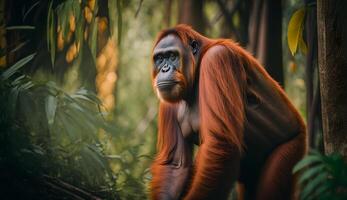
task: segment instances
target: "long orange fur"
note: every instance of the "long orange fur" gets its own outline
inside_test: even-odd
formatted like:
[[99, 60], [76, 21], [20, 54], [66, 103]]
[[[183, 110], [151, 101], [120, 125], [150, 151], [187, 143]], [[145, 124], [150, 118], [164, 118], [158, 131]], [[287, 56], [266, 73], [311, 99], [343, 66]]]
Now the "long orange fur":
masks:
[[[290, 109], [297, 117], [301, 126], [306, 127], [299, 114], [289, 101], [284, 93], [283, 89], [271, 78], [253, 56], [233, 42], [229, 40], [221, 39], [215, 40], [204, 37], [187, 26], [183, 25], [179, 25], [174, 28], [161, 32], [157, 38], [156, 44], [164, 37], [170, 34], [174, 34], [178, 36], [186, 47], [189, 45], [189, 40], [194, 39], [200, 41], [203, 45], [201, 48], [202, 53], [201, 60], [197, 61], [200, 69], [192, 70], [190, 78], [198, 76], [194, 84], [199, 84], [199, 113], [201, 122], [200, 133], [201, 144], [194, 165], [191, 180], [187, 184], [183, 199], [190, 200], [197, 199], [226, 199], [231, 187], [232, 183], [236, 180], [239, 169], [239, 163], [244, 147], [243, 136], [245, 120], [245, 110], [244, 110], [246, 79], [246, 71], [258, 70], [275, 88], [287, 103]], [[158, 152], [157, 156], [152, 166], [153, 179], [151, 183], [152, 199], [160, 199], [160, 194], [169, 189], [170, 185], [164, 183], [170, 179], [174, 178], [165, 166], [175, 156], [174, 152], [185, 145], [180, 130], [176, 117], [175, 105], [169, 105], [161, 103], [158, 117], [159, 121], [159, 126], [157, 146]], [[191, 161], [185, 157], [180, 165], [190, 165]], [[186, 147], [178, 153], [182, 155], [192, 150]], [[194, 71], [200, 74], [193, 74]], [[157, 74], [153, 74], [154, 79]], [[301, 145], [305, 146], [305, 142]]]

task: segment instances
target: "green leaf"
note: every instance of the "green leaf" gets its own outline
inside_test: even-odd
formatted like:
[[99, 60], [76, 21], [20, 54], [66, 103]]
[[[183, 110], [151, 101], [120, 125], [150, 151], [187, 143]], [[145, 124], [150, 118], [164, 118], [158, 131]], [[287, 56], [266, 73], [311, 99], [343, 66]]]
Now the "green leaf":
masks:
[[103, 169], [107, 172], [111, 179], [112, 175], [112, 171], [108, 164], [107, 160], [104, 157], [96, 148], [90, 145], [88, 145], [88, 148], [95, 153], [91, 154], [93, 156], [94, 160], [96, 160]]
[[49, 125], [51, 125], [55, 122], [54, 121], [57, 105], [57, 98], [51, 95], [50, 95], [46, 97], [45, 105], [46, 115], [48, 122]]
[[34, 86], [33, 82], [29, 81], [26, 82], [19, 86], [19, 90], [27, 90], [33, 87]]
[[293, 173], [295, 173], [299, 171], [305, 167], [311, 164], [319, 162], [322, 162], [322, 158], [320, 156], [316, 155], [309, 155], [305, 157], [304, 156], [303, 160], [302, 160], [295, 165], [293, 169]]
[[117, 17], [118, 23], [117, 21], [118, 35], [118, 45], [122, 44], [121, 43], [122, 35], [122, 20], [123, 22], [122, 17], [122, 0], [117, 0]]
[[317, 166], [310, 168], [304, 171], [302, 175], [301, 175], [299, 179], [299, 183], [301, 184], [305, 181], [309, 179], [314, 177], [315, 175], [323, 170], [324, 170], [325, 166], [326, 165], [317, 165]]
[[[109, 0], [108, 3], [109, 20], [109, 24], [111, 36], [114, 36], [115, 35], [115, 31], [117, 26], [116, 22], [117, 16], [118, 13], [114, 12], [114, 8], [118, 8], [117, 7], [116, 1], [118, 0]], [[112, 27], [114, 28], [111, 28]]]
[[73, 119], [70, 121], [75, 121], [76, 125], [77, 126], [81, 129], [83, 129], [85, 130], [81, 133], [85, 136], [87, 136], [97, 139], [97, 135], [94, 133], [97, 133], [98, 129], [97, 125], [97, 121], [93, 117], [88, 110], [82, 109], [80, 107], [79, 109], [77, 104], [70, 104], [68, 107], [69, 112], [65, 112]]
[[14, 79], [11, 83], [12, 86], [18, 86], [18, 85], [23, 83], [25, 81], [25, 77], [27, 76], [24, 75], [22, 75]]
[[95, 170], [94, 172], [99, 176], [103, 176], [104, 168], [105, 170], [105, 165], [101, 159], [103, 159], [97, 155], [96, 152], [89, 148], [87, 144], [82, 150], [82, 155], [84, 158], [84, 162], [89, 165], [89, 166], [94, 168]]
[[93, 61], [96, 62], [97, 54], [97, 44], [98, 30], [98, 18], [94, 18], [91, 23], [90, 26], [89, 33], [90, 35], [88, 39], [89, 47], [91, 53], [93, 58]]
[[318, 199], [317, 197], [322, 195], [324, 193], [331, 189], [331, 184], [329, 183], [325, 184], [324, 184], [317, 188], [315, 192], [308, 197], [308, 199]]
[[25, 21], [26, 18], [31, 11], [38, 5], [39, 5], [40, 1], [38, 1], [35, 3], [28, 9], [27, 10], [24, 15], [23, 17], [23, 21]]
[[21, 49], [27, 44], [29, 43], [29, 40], [26, 40], [26, 41], [19, 43], [21, 44], [16, 45], [16, 47], [9, 52], [13, 53]]
[[61, 124], [67, 135], [71, 141], [76, 141], [78, 140], [80, 136], [80, 131], [81, 133], [82, 129], [78, 127], [78, 123], [70, 116], [67, 114], [63, 112], [58, 112], [57, 118], [61, 121]]
[[36, 28], [33, 26], [24, 25], [22, 26], [12, 26], [6, 27], [6, 30], [33, 30]]
[[302, 34], [304, 26], [304, 21], [306, 9], [305, 7], [298, 9], [292, 16], [289, 22], [287, 35], [288, 39], [288, 45], [292, 55], [296, 55], [295, 54], [297, 51], [298, 46], [302, 38]]
[[10, 110], [9, 115], [12, 118], [14, 118], [16, 113], [17, 103], [18, 98], [19, 94], [20, 90], [19, 92], [18, 86], [14, 86], [16, 87], [11, 88], [9, 95], [9, 99], [8, 101]]
[[324, 185], [324, 183], [327, 179], [328, 177], [328, 173], [324, 172], [326, 173], [322, 173], [317, 176], [305, 186], [301, 194], [303, 199], [306, 199], [310, 194], [314, 192], [318, 185]]
[[53, 12], [52, 9], [53, 0], [51, 0], [50, 4], [49, 5], [47, 17], [46, 24], [46, 39], [48, 51], [50, 50], [50, 19], [53, 14], [51, 13]]
[[[56, 38], [55, 23], [54, 14], [55, 13], [51, 12], [49, 18], [49, 41], [50, 45], [49, 46], [49, 50], [51, 54], [51, 60], [52, 68], [54, 69], [55, 56], [56, 46]], [[51, 4], [52, 2], [53, 2], [52, 0]], [[49, 5], [51, 6], [53, 5]], [[51, 10], [51, 7], [50, 8]]]
[[82, 99], [86, 99], [85, 98], [89, 99], [90, 102], [96, 104], [100, 104], [102, 103], [100, 99], [95, 95], [96, 94], [92, 92], [83, 88], [79, 90], [73, 95], [70, 96], [74, 97], [81, 98], [81, 96], [82, 96], [86, 97]]
[[37, 53], [34, 53], [28, 56], [23, 58], [17, 62], [8, 69], [3, 72], [0, 77], [1, 77], [2, 82], [3, 81], [8, 79], [14, 74], [22, 67], [30, 61], [31, 61], [36, 54]]

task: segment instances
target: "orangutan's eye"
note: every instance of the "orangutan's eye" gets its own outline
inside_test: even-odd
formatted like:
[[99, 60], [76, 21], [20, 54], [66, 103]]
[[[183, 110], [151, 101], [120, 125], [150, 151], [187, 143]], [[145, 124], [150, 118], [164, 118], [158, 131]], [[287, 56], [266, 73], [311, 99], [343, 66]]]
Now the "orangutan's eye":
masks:
[[163, 56], [161, 55], [157, 55], [157, 57], [156, 55], [154, 59], [155, 65], [158, 65], [162, 63], [163, 61]]

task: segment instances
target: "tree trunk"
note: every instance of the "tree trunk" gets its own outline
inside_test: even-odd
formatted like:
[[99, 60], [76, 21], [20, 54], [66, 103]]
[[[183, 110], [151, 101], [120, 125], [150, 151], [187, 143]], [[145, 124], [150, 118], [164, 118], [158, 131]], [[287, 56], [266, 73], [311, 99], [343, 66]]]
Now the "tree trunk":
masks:
[[342, 154], [347, 161], [347, 76], [347, 28], [346, 24], [347, 14], [347, 1], [343, 0], [317, 0], [317, 7], [318, 29], [318, 43], [319, 67], [322, 109], [323, 127], [325, 151], [327, 155], [333, 152], [338, 152]]
[[180, 23], [187, 24], [191, 26], [197, 31], [203, 34], [205, 30], [205, 17], [203, 11], [204, 0], [180, 0], [179, 3], [179, 8], [178, 23]]
[[[95, 83], [97, 94], [103, 104], [102, 110], [112, 111], [115, 107], [115, 89], [118, 77], [118, 45], [115, 36], [110, 33], [117, 33], [117, 26], [110, 26], [109, 25], [110, 21], [110, 17], [108, 5], [108, 0], [98, 0], [98, 12], [97, 16], [98, 30], [97, 46], [98, 48], [96, 62], [96, 72]], [[93, 83], [93, 80], [87, 80], [92, 83]], [[111, 27], [115, 30], [110, 30]]]
[[166, 13], [164, 17], [164, 21], [165, 27], [170, 27], [171, 25], [171, 16], [172, 6], [173, 0], [165, 0], [165, 7]]
[[284, 80], [282, 58], [282, 0], [256, 0], [252, 2], [252, 7], [249, 26], [249, 43], [248, 48], [257, 58], [265, 67], [269, 74], [283, 87], [284, 85]]
[[318, 71], [317, 61], [318, 59], [317, 34], [317, 8], [315, 4], [316, 0], [305, 0], [305, 5], [307, 6], [305, 28], [305, 33], [308, 49], [306, 57], [305, 77], [306, 91], [307, 128], [309, 137], [309, 141], [310, 147], [318, 149], [323, 151], [322, 144], [321, 140], [317, 140], [322, 132], [321, 115], [321, 104]]

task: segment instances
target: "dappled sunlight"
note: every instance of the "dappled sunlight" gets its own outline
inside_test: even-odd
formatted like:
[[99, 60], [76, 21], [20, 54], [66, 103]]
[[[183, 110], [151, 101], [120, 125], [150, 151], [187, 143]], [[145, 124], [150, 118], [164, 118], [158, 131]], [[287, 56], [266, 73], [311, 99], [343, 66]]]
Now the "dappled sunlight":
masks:
[[[217, 0], [203, 1], [181, 0], [5, 0], [0, 2], [0, 178], [1, 199], [148, 199], [167, 194], [173, 199], [208, 196], [210, 190], [221, 191], [211, 196], [223, 195], [229, 199], [237, 199], [235, 187], [228, 186], [236, 176], [255, 183], [260, 169], [270, 174], [275, 171], [254, 163], [266, 160], [277, 160], [271, 169], [280, 166], [284, 175], [297, 174], [302, 199], [314, 199], [320, 196], [324, 199], [344, 199], [347, 189], [345, 181], [347, 173], [345, 143], [346, 116], [343, 112], [347, 110], [343, 103], [346, 97], [345, 60], [346, 29], [341, 23], [344, 13], [338, 13], [347, 9], [345, 1], [304, 1], [296, 0], [282, 1], [256, 0], [252, 1], [232, 0]], [[174, 70], [173, 82], [189, 85], [189, 90], [180, 90], [178, 86], [170, 92], [161, 89], [151, 79], [162, 70], [164, 65], [155, 64], [157, 56], [151, 55], [156, 37], [160, 31], [178, 24], [188, 24], [192, 29], [183, 25], [174, 43], [185, 41], [182, 48], [161, 52], [160, 59], [170, 60]], [[293, 119], [292, 110], [297, 120], [301, 116], [305, 122], [308, 137], [307, 144], [311, 152], [291, 170], [295, 163], [281, 166], [283, 160], [290, 160], [295, 151], [302, 153], [307, 146], [289, 143], [297, 130], [304, 132], [304, 124]], [[238, 155], [244, 162], [247, 173], [241, 175], [231, 170], [235, 177], [218, 182], [218, 177], [230, 176], [225, 159], [235, 164]], [[223, 52], [210, 55], [211, 40], [194, 36], [194, 31], [186, 30], [195, 30], [209, 38], [226, 38], [217, 43], [229, 47], [227, 56]], [[229, 160], [227, 156], [235, 147], [243, 154], [236, 154]], [[162, 81], [163, 88], [170, 88], [171, 79]], [[198, 170], [207, 163], [212, 168], [203, 172]], [[266, 195], [270, 184], [264, 184], [261, 191]], [[288, 102], [277, 83], [282, 87], [294, 107]], [[202, 186], [203, 190], [191, 191], [197, 185]], [[166, 109], [169, 120], [162, 120]], [[272, 181], [271, 176], [262, 177], [265, 181]], [[190, 62], [198, 64], [186, 70]], [[270, 158], [269, 152], [281, 152]], [[244, 159], [249, 152], [253, 152], [249, 160]], [[196, 154], [204, 159], [196, 163]], [[248, 142], [257, 136], [256, 142]], [[279, 148], [289, 144], [290, 148]], [[248, 194], [251, 200], [255, 194]], [[267, 72], [275, 81], [268, 77]]]
[[109, 39], [105, 46], [101, 51], [97, 57], [96, 62], [97, 75], [96, 76], [96, 82], [95, 82], [97, 90], [98, 97], [100, 98], [103, 103], [103, 107], [107, 112], [113, 109], [115, 105], [115, 98], [113, 94], [116, 85], [117, 77], [116, 70], [117, 72], [118, 58], [118, 50], [116, 44], [116, 39]]

